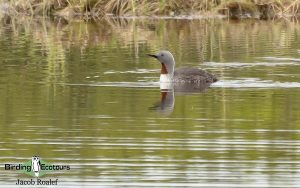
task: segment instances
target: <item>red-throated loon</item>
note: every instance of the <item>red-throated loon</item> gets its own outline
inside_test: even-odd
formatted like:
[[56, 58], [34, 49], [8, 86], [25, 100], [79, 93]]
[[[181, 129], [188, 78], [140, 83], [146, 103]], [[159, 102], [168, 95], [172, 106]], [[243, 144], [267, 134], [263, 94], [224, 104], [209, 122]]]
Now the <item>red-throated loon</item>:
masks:
[[210, 84], [217, 81], [217, 77], [212, 74], [200, 69], [187, 67], [183, 67], [176, 69], [175, 68], [175, 61], [172, 54], [168, 51], [161, 51], [154, 55], [150, 54], [148, 54], [148, 55], [157, 59], [161, 63], [161, 67], [160, 82], [165, 83], [180, 83], [201, 84]]

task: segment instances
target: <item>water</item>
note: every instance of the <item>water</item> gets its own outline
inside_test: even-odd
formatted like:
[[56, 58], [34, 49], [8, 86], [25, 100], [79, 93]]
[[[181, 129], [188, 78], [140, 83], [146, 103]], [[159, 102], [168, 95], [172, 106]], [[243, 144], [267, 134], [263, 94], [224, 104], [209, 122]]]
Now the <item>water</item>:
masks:
[[[7, 163], [22, 163], [29, 160], [35, 155], [52, 164], [70, 165], [71, 171], [52, 172], [42, 177], [43, 180], [58, 178], [58, 187], [252, 187], [300, 187], [300, 94], [300, 25], [295, 22], [281, 20], [268, 22], [262, 21], [194, 20], [109, 19], [96, 22], [70, 21], [43, 19], [18, 18], [2, 20], [0, 30], [0, 141], [1, 149], [0, 162], [2, 166]], [[178, 66], [193, 66], [205, 69], [218, 75], [221, 80], [202, 92], [175, 92], [161, 93], [159, 87], [159, 64], [154, 60], [144, 55], [161, 49], [168, 49], [173, 52]], [[14, 187], [17, 179], [30, 179], [31, 177], [18, 171], [8, 171], [1, 168], [1, 187]], [[168, 98], [163, 103], [160, 97], [166, 93]]]

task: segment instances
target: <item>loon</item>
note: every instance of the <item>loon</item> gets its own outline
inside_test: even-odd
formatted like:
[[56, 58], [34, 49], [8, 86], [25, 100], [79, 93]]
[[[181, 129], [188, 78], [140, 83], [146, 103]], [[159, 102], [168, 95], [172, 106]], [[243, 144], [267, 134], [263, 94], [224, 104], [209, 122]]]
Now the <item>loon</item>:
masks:
[[155, 58], [161, 63], [161, 67], [160, 82], [163, 83], [174, 83], [195, 84], [199, 85], [204, 84], [209, 85], [217, 81], [218, 80], [216, 76], [203, 70], [195, 68], [187, 67], [183, 67], [176, 69], [175, 68], [175, 61], [173, 55], [168, 51], [161, 51], [156, 54], [149, 54], [147, 55]]

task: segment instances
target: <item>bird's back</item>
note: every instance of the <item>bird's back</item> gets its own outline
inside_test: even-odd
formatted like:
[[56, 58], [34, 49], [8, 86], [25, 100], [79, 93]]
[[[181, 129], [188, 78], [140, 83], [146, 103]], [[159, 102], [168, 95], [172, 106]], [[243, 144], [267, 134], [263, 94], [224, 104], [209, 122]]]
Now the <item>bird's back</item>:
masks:
[[212, 74], [203, 70], [195, 68], [187, 67], [180, 67], [182, 68], [175, 69], [174, 74], [173, 80], [176, 82], [185, 83], [189, 83], [206, 84], [210, 84], [217, 81], [217, 77]]

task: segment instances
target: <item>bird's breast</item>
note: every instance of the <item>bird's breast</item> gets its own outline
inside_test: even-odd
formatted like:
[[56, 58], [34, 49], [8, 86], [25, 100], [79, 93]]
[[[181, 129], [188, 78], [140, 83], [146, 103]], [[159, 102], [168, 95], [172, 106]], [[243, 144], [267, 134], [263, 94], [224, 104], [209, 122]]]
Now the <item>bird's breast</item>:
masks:
[[161, 74], [160, 77], [160, 82], [163, 83], [171, 83], [172, 81], [172, 76], [168, 74]]

